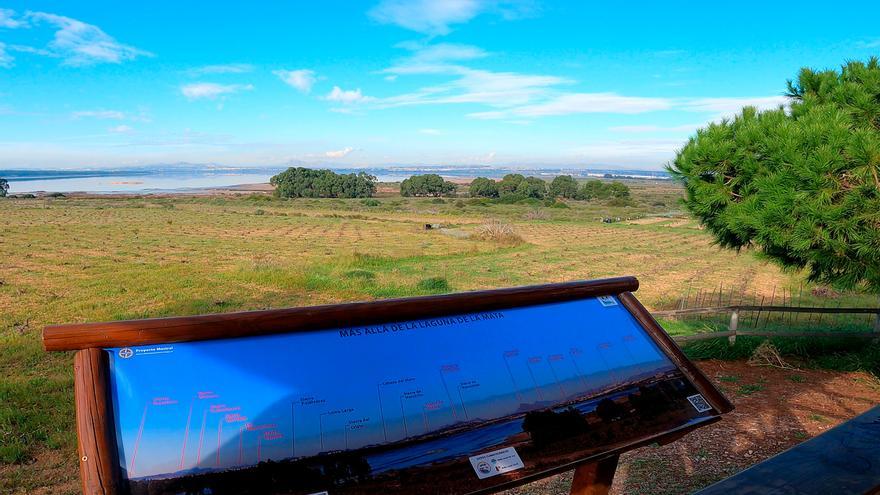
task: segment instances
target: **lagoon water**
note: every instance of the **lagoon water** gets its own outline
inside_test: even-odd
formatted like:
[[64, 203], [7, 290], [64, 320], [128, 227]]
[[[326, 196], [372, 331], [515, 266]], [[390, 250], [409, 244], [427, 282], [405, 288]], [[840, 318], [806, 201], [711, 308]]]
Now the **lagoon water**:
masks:
[[[138, 168], [62, 170], [0, 170], [0, 177], [8, 180], [11, 194], [46, 192], [78, 192], [102, 194], [122, 193], [133, 194], [168, 193], [192, 193], [204, 189], [226, 188], [244, 184], [263, 184], [287, 167], [231, 167], [221, 166], [176, 165]], [[568, 174], [578, 178], [594, 178], [613, 173], [617, 177], [642, 178], [668, 180], [670, 175], [662, 171], [613, 170], [517, 169], [498, 167], [381, 167], [361, 169], [333, 169], [338, 173], [355, 173], [363, 171], [375, 176], [381, 182], [398, 182], [414, 174], [436, 173], [448, 178], [470, 178], [482, 176], [497, 179], [508, 173], [519, 173], [549, 179], [560, 174]]]
[[221, 188], [242, 184], [267, 183], [274, 173], [268, 172], [245, 172], [211, 173], [189, 172], [191, 173], [123, 173], [115, 175], [96, 175], [84, 174], [84, 176], [66, 175], [54, 175], [18, 177], [7, 177], [10, 186], [9, 194], [40, 192], [81, 192], [105, 194], [112, 193], [179, 193], [196, 191], [200, 189]]

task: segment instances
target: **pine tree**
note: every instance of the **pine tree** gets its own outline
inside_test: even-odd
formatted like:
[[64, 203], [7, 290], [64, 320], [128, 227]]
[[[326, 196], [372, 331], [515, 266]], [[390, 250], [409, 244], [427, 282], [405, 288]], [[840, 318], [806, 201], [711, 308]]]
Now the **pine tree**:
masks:
[[880, 62], [873, 58], [866, 63], [850, 61], [838, 71], [802, 69], [796, 81], [788, 81], [789, 107], [761, 112], [747, 106], [734, 119], [712, 124], [698, 132], [677, 155], [668, 170], [686, 186], [685, 206], [707, 227], [721, 246], [734, 249], [754, 246], [768, 258], [786, 267], [807, 269], [811, 280], [846, 288], [861, 287], [880, 294], [880, 121]]

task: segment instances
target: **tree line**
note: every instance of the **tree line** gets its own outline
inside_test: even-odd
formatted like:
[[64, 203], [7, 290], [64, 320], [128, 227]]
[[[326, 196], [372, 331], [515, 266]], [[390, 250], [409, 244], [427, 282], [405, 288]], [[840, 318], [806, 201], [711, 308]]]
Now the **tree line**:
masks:
[[534, 177], [526, 177], [520, 174], [507, 174], [500, 181], [479, 177], [472, 181], [469, 190], [470, 195], [476, 197], [519, 199], [532, 198], [538, 199], [553, 198], [560, 198], [582, 200], [618, 198], [630, 198], [630, 189], [623, 183], [616, 181], [609, 183], [598, 180], [590, 180], [581, 185], [570, 175], [563, 175], [555, 177], [548, 186], [545, 180]]
[[400, 185], [400, 194], [405, 197], [415, 196], [416, 197], [439, 197], [452, 194], [456, 191], [457, 187], [454, 183], [445, 180], [440, 176], [436, 174], [425, 174], [421, 175], [415, 175], [402, 181]]
[[[508, 201], [514, 201], [531, 198], [540, 200], [558, 198], [584, 200], [618, 198], [628, 198], [631, 192], [626, 185], [616, 181], [608, 183], [598, 180], [590, 180], [581, 185], [569, 175], [556, 176], [549, 184], [541, 178], [524, 176], [520, 174], [507, 174], [499, 181], [481, 177], [474, 179], [468, 188], [471, 197], [497, 198]], [[344, 174], [339, 174], [328, 169], [317, 170], [300, 167], [292, 167], [270, 178], [270, 182], [275, 188], [275, 195], [284, 198], [370, 198], [376, 193], [376, 177], [363, 172]], [[421, 174], [411, 176], [400, 183], [400, 194], [405, 197], [438, 197], [454, 195], [457, 190], [457, 185], [436, 174]]]
[[365, 172], [342, 174], [338, 174], [328, 169], [319, 170], [300, 167], [292, 167], [270, 178], [270, 182], [275, 188], [274, 195], [284, 198], [367, 198], [375, 195], [377, 178]]

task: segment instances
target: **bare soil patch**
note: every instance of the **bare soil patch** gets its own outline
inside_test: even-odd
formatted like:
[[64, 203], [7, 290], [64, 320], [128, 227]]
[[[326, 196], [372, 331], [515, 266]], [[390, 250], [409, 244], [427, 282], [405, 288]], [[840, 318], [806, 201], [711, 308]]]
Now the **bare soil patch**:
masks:
[[[864, 412], [880, 402], [880, 381], [868, 373], [815, 370], [796, 371], [750, 366], [745, 362], [713, 361], [697, 363], [737, 408], [720, 422], [701, 429], [669, 445], [645, 447], [622, 455], [612, 490], [613, 494], [681, 494], [690, 493], [751, 466], [823, 432]], [[570, 486], [571, 472], [505, 492], [508, 494], [567, 494]]]

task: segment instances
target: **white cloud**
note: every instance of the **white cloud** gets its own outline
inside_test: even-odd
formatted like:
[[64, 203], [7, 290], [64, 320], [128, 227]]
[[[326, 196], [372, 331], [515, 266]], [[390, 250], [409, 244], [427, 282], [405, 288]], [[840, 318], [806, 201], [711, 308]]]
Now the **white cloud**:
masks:
[[428, 45], [415, 42], [404, 42], [396, 46], [409, 50], [413, 53], [409, 58], [405, 59], [405, 64], [412, 65], [434, 64], [483, 58], [490, 54], [479, 47], [465, 44], [447, 43], [439, 43]]
[[467, 22], [480, 13], [484, 6], [478, 0], [417, 0], [413, 1], [401, 0], [383, 0], [369, 12], [370, 17], [379, 22], [387, 24], [394, 24], [409, 30], [431, 35], [445, 35], [451, 31], [450, 25]]
[[85, 111], [78, 111], [72, 112], [71, 117], [75, 119], [88, 118], [92, 118], [110, 120], [122, 120], [126, 117], [124, 113], [120, 111], [110, 110], [87, 110]]
[[621, 126], [610, 127], [609, 130], [613, 132], [630, 133], [643, 133], [666, 132], [691, 132], [705, 125], [705, 123], [695, 123], [676, 126], [641, 125]]
[[39, 48], [23, 45], [13, 44], [15, 45], [8, 45], [7, 48], [12, 51], [27, 53], [50, 57], [58, 57], [58, 55], [46, 49]]
[[559, 85], [570, 83], [568, 79], [552, 76], [478, 70], [460, 66], [447, 66], [417, 67], [413, 66], [401, 72], [411, 74], [424, 73], [445, 74], [454, 77], [451, 81], [443, 84], [422, 88], [414, 92], [382, 99], [377, 102], [378, 107], [389, 107], [430, 104], [473, 103], [499, 107], [506, 107], [526, 104], [545, 97], [552, 88]]
[[506, 20], [518, 19], [533, 14], [536, 10], [531, 0], [381, 0], [379, 4], [369, 11], [369, 16], [380, 23], [396, 25], [406, 29], [433, 36], [449, 34], [452, 25], [466, 23], [478, 15], [486, 13], [495, 14]]
[[249, 64], [242, 64], [231, 64], [211, 65], [194, 68], [187, 71], [192, 75], [197, 76], [201, 75], [222, 74], [227, 74], [248, 73], [253, 71], [253, 66]]
[[134, 130], [133, 128], [127, 125], [118, 125], [108, 129], [108, 132], [118, 134], [131, 134]]
[[429, 128], [419, 129], [419, 133], [427, 135], [441, 135], [442, 133], [443, 132], [438, 129]]
[[325, 157], [330, 158], [342, 158], [347, 156], [356, 150], [350, 147], [347, 147], [341, 150], [329, 151], [324, 153]]
[[515, 117], [532, 118], [536, 117], [590, 113], [601, 113], [634, 114], [671, 109], [673, 104], [670, 100], [663, 98], [624, 96], [613, 93], [565, 93], [547, 99], [539, 103], [515, 107], [504, 111], [470, 113], [471, 118], [492, 119]]
[[63, 16], [41, 12], [28, 13], [28, 19], [37, 23], [45, 22], [57, 27], [54, 39], [49, 45], [50, 50], [65, 58], [63, 64], [74, 66], [85, 66], [103, 63], [119, 63], [142, 56], [154, 56], [150, 53], [131, 46], [120, 43], [96, 26], [85, 23], [78, 20]]
[[788, 98], [784, 96], [771, 96], [767, 97], [727, 97], [701, 98], [691, 99], [685, 102], [681, 107], [685, 110], [697, 112], [710, 112], [728, 115], [738, 113], [744, 106], [752, 106], [761, 111], [775, 109], [788, 103]]
[[14, 58], [6, 52], [6, 45], [0, 41], [0, 67], [4, 68], [8, 68], [12, 66]]
[[595, 142], [574, 148], [571, 153], [575, 156], [585, 160], [604, 163], [629, 165], [635, 164], [655, 164], [664, 162], [672, 158], [676, 150], [683, 146], [684, 142], [679, 139], [643, 139], [641, 140], [623, 140]]
[[375, 98], [363, 95], [360, 89], [350, 90], [343, 90], [338, 86], [334, 86], [332, 90], [324, 97], [327, 101], [332, 101], [344, 104], [353, 104], [369, 102], [374, 100]]
[[0, 8], [0, 28], [15, 29], [23, 27], [27, 27], [27, 23], [20, 19], [14, 19], [15, 11], [10, 9], [6, 9]]
[[866, 40], [860, 41], [856, 43], [856, 47], [862, 49], [869, 49], [876, 48], [880, 47], [880, 39], [876, 39], [872, 40]]
[[185, 85], [180, 88], [182, 94], [187, 98], [191, 100], [202, 99], [215, 99], [239, 92], [244, 91], [249, 91], [253, 89], [253, 85], [249, 84], [233, 84], [225, 85], [214, 83], [194, 83]]
[[298, 70], [276, 70], [272, 72], [281, 79], [286, 84], [304, 93], [310, 92], [312, 87], [316, 81], [316, 79], [314, 71], [306, 69], [302, 69]]

